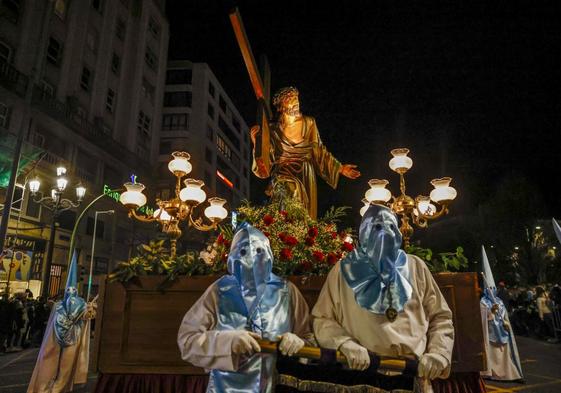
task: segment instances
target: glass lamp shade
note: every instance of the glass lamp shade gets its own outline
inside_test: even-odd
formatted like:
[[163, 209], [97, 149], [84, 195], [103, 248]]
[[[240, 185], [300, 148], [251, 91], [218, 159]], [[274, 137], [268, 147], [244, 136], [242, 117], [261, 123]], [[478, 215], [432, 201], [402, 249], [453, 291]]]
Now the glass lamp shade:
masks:
[[430, 198], [426, 196], [422, 196], [417, 198], [417, 209], [422, 215], [429, 216], [433, 215], [436, 211], [436, 206], [430, 203]]
[[79, 184], [76, 188], [76, 196], [79, 202], [80, 201], [84, 198], [86, 192], [86, 188], [81, 184]]
[[435, 202], [440, 203], [445, 202], [449, 202], [455, 199], [457, 195], [457, 191], [453, 187], [449, 186], [452, 179], [449, 177], [443, 177], [445, 178], [431, 180], [431, 183], [434, 187], [430, 194], [430, 199]]
[[61, 192], [63, 192], [65, 190], [68, 183], [68, 180], [64, 177], [60, 176], [62, 177], [58, 177], [56, 181], [57, 187], [57, 189]]
[[409, 149], [405, 148], [391, 149], [391, 153], [393, 157], [389, 162], [389, 167], [394, 171], [398, 173], [404, 173], [412, 167], [413, 163], [412, 159], [406, 155], [409, 153]]
[[184, 176], [191, 172], [192, 166], [190, 162], [189, 163], [190, 155], [185, 152], [176, 152], [178, 151], [172, 153], [173, 159], [168, 163], [168, 168], [174, 175], [179, 176]]
[[126, 191], [121, 194], [120, 198], [120, 202], [126, 207], [130, 209], [135, 209], [145, 205], [147, 200], [146, 197], [142, 192], [145, 188], [144, 184], [138, 183], [131, 183], [129, 182], [124, 184]]
[[51, 189], [51, 198], [56, 201], [57, 197], [58, 199], [59, 194], [57, 189]]
[[179, 196], [182, 201], [192, 202], [196, 202], [198, 204], [202, 203], [206, 198], [206, 194], [204, 190], [201, 189], [205, 182], [198, 180], [189, 178], [184, 181], [186, 187], [181, 190]]
[[363, 197], [362, 202], [364, 205], [364, 206], [360, 208], [360, 215], [363, 216], [368, 208], [370, 207], [370, 203], [365, 197], [364, 199]]
[[57, 166], [56, 172], [58, 177], [65, 175], [67, 171], [65, 167], [61, 166], [59, 166], [58, 168]]
[[153, 217], [160, 220], [161, 221], [171, 221], [172, 217], [164, 210], [162, 209], [158, 209], [154, 211]]
[[214, 197], [209, 199], [210, 206], [206, 208], [204, 212], [205, 216], [209, 218], [212, 221], [220, 221], [227, 217], [227, 210], [223, 207], [226, 202], [223, 198]]
[[373, 202], [378, 203], [383, 203], [388, 201], [391, 197], [391, 192], [385, 188], [389, 182], [386, 180], [375, 179], [371, 179], [368, 184], [369, 184], [370, 188], [365, 194], [365, 198], [369, 203]]
[[29, 182], [29, 187], [30, 191], [32, 194], [36, 194], [39, 190], [40, 186], [40, 180], [36, 177], [30, 181]]

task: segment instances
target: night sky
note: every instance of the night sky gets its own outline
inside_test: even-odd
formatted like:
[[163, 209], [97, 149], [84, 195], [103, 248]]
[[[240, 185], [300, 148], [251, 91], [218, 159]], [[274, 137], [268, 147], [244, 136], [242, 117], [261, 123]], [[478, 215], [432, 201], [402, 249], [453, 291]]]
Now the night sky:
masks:
[[[389, 169], [390, 149], [407, 146], [415, 164], [406, 177], [410, 195], [427, 194], [432, 188], [428, 182], [434, 177], [451, 176], [459, 194], [450, 215], [468, 215], [493, 195], [504, 177], [517, 176], [526, 179], [544, 199], [546, 215], [561, 217], [561, 199], [552, 189], [559, 179], [560, 80], [561, 17], [554, 3], [473, 1], [435, 6], [435, 2], [349, 1], [327, 6], [317, 1], [237, 1], [255, 57], [266, 53], [271, 66], [273, 91], [288, 84], [299, 88], [302, 112], [315, 117], [323, 140], [333, 154], [343, 162], [358, 164], [363, 176], [353, 182], [343, 178], [335, 194], [320, 180], [320, 211], [331, 205], [349, 205], [358, 209], [370, 178], [387, 178], [393, 192], [398, 192], [398, 176]], [[225, 1], [171, 1], [167, 5], [171, 29], [170, 58], [207, 62], [250, 126], [254, 123], [256, 103], [246, 70], [228, 18]], [[264, 182], [253, 177], [252, 200], [260, 200]]]

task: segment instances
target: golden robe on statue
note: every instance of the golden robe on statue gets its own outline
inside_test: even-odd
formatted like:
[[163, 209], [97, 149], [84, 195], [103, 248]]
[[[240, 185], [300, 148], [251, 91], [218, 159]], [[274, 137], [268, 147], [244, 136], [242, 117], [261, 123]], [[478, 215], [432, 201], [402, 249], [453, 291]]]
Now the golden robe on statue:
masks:
[[321, 141], [314, 117], [302, 116], [300, 121], [302, 141], [293, 142], [286, 137], [280, 123], [270, 123], [270, 167], [259, 167], [254, 157], [252, 170], [257, 177], [264, 178], [271, 177], [271, 185], [273, 190], [279, 184], [283, 186], [287, 194], [301, 201], [313, 219], [317, 217], [317, 187], [315, 171], [332, 187], [336, 189], [342, 164], [328, 151]]

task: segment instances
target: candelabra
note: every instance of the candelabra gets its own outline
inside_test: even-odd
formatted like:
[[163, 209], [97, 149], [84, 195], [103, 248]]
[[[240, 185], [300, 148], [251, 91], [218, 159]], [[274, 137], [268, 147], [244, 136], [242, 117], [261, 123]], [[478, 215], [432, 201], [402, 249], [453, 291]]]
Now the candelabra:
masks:
[[208, 199], [209, 206], [205, 208], [204, 214], [211, 223], [205, 224], [202, 217], [194, 218], [195, 208], [206, 200], [206, 192], [202, 189], [204, 181], [188, 178], [184, 180], [185, 187], [181, 189], [181, 179], [191, 172], [192, 166], [189, 161], [190, 155], [185, 152], [172, 152], [173, 159], [168, 163], [168, 168], [176, 178], [174, 197], [168, 200], [156, 199], [157, 208], [151, 216], [139, 214], [136, 210], [147, 202], [146, 196], [142, 192], [145, 188], [144, 184], [138, 183], [133, 175], [132, 181], [124, 184], [126, 190], [120, 197], [120, 201], [129, 211], [129, 217], [145, 222], [158, 222], [162, 228], [162, 232], [166, 233], [170, 239], [170, 253], [173, 258], [176, 254], [177, 239], [181, 236], [182, 232], [179, 226], [181, 222], [186, 221], [189, 226], [201, 231], [209, 231], [217, 228], [218, 224], [228, 215], [227, 210], [223, 207], [226, 202], [223, 198], [213, 197]]
[[429, 196], [419, 195], [414, 198], [407, 196], [404, 175], [413, 165], [412, 159], [407, 156], [409, 149], [401, 148], [391, 150], [392, 157], [389, 163], [389, 168], [400, 175], [400, 195], [396, 197], [385, 187], [390, 183], [384, 179], [373, 179], [369, 181], [370, 189], [365, 193], [365, 197], [362, 201], [364, 205], [359, 212], [362, 216], [371, 204], [381, 204], [387, 206], [400, 217], [401, 223], [400, 228], [403, 238], [404, 246], [408, 246], [414, 230], [411, 223], [421, 228], [427, 228], [428, 221], [436, 219], [448, 213], [448, 206], [457, 197], [457, 191], [450, 186], [451, 178], [432, 179], [431, 183], [434, 187]]
[[[56, 225], [56, 220], [62, 212], [79, 206], [85, 196], [86, 188], [79, 183], [75, 188], [76, 196], [76, 202], [69, 199], [63, 198], [63, 194], [67, 187], [68, 183], [66, 176], [67, 171], [65, 167], [59, 166], [56, 171], [57, 171], [56, 187], [51, 188], [51, 195], [43, 197], [39, 199], [34, 199], [34, 202], [39, 204], [52, 212], [52, 218], [50, 230], [50, 235], [46, 263], [42, 273], [43, 289], [42, 293], [46, 296], [49, 296], [51, 270], [55, 239]], [[39, 179], [36, 177], [28, 183], [31, 194], [34, 198], [37, 195], [41, 184]]]

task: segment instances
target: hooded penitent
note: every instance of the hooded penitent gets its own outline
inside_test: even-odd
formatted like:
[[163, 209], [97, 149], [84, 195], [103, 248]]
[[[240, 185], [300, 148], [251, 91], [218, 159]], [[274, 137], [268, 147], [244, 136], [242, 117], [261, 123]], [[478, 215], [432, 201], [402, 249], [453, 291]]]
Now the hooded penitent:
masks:
[[64, 297], [62, 301], [56, 305], [55, 317], [55, 336], [58, 343], [62, 348], [76, 344], [81, 334], [81, 330], [84, 323], [82, 318], [86, 308], [86, 302], [82, 298], [78, 296], [77, 281], [77, 255], [74, 253], [69, 269]]
[[345, 280], [354, 293], [357, 303], [362, 307], [375, 314], [385, 314], [390, 321], [395, 320], [397, 313], [402, 312], [406, 304], [411, 297], [412, 291], [406, 253], [400, 249], [402, 241], [402, 236], [398, 228], [397, 216], [388, 208], [381, 205], [371, 205], [364, 214], [359, 231], [359, 237], [360, 245], [341, 262], [341, 271]]
[[[507, 310], [503, 302], [497, 295], [496, 285], [487, 255], [484, 246], [482, 246], [482, 257], [484, 288], [483, 295], [481, 299], [481, 304], [486, 308], [488, 313], [492, 313], [491, 317], [484, 318], [487, 322], [488, 340], [493, 346], [490, 350], [494, 348], [508, 345], [511, 360], [519, 374], [519, 378], [522, 378], [522, 372], [515, 338], [509, 326]], [[497, 375], [500, 373], [495, 370], [492, 375]], [[488, 364], [488, 367], [492, 368], [494, 364]], [[508, 352], [501, 352], [506, 354]]]
[[[272, 273], [273, 256], [269, 241], [263, 233], [245, 222], [239, 226], [234, 236], [228, 258], [228, 274], [218, 281], [218, 319], [216, 330], [247, 330], [260, 334], [264, 339], [276, 340], [278, 336], [291, 331], [292, 323], [290, 316], [290, 298], [289, 289], [285, 281]], [[246, 361], [236, 373], [212, 369], [209, 384], [209, 391], [225, 392], [234, 391], [268, 392], [274, 389], [273, 379], [275, 355], [255, 354]]]

